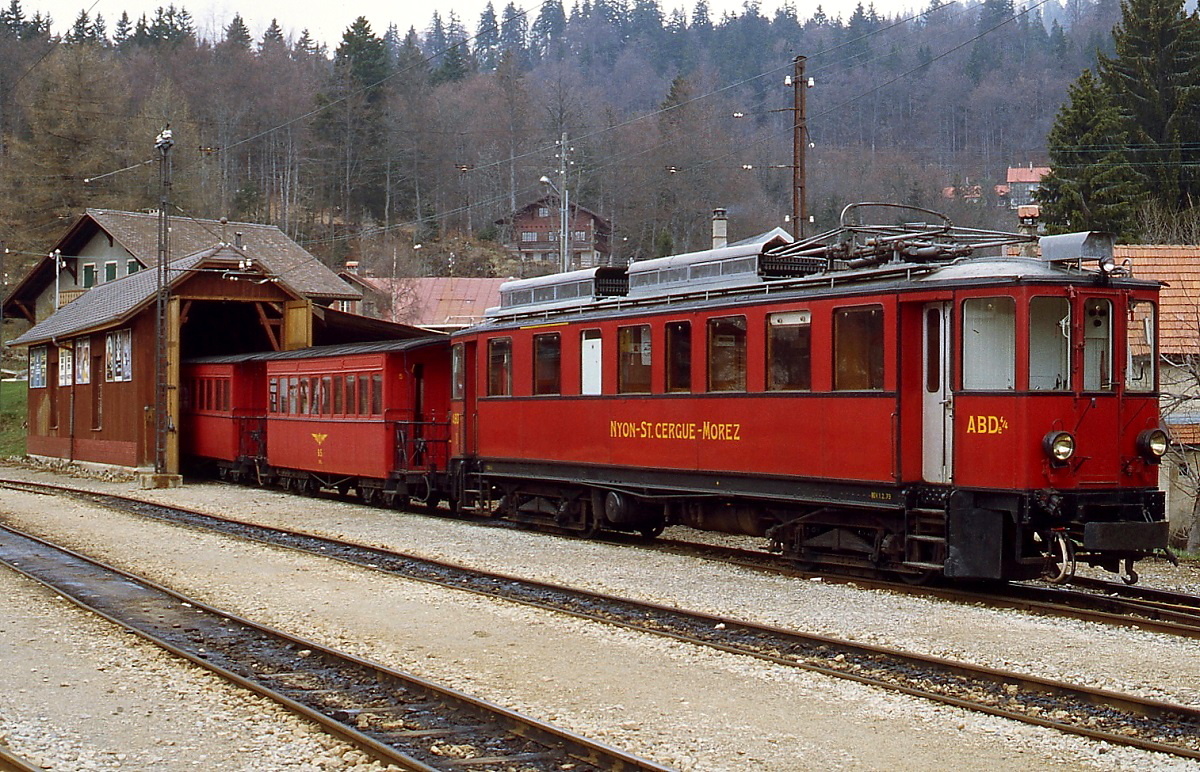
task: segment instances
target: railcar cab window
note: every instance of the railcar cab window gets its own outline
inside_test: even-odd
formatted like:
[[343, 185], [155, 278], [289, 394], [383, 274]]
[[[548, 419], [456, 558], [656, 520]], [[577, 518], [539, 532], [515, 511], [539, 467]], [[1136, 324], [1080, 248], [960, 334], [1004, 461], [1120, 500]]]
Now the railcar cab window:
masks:
[[358, 412], [356, 399], [357, 389], [357, 376], [348, 374], [345, 378], [345, 393], [346, 405], [345, 410], [346, 414], [353, 415]]
[[963, 324], [962, 343], [962, 382], [964, 390], [1013, 390], [1015, 386], [1015, 300], [1009, 297], [967, 298], [962, 305]]
[[884, 385], [884, 328], [883, 309], [877, 305], [837, 309], [834, 314], [834, 368], [833, 389], [840, 391], [882, 390]]
[[801, 390], [806, 391], [811, 389], [811, 312], [807, 310], [794, 311], [770, 314], [767, 319], [767, 390]]
[[1088, 391], [1109, 391], [1115, 388], [1112, 376], [1112, 305], [1109, 300], [1100, 298], [1085, 299], [1083, 310], [1083, 390]]
[[533, 339], [534, 354], [533, 391], [534, 395], [558, 395], [561, 391], [561, 335], [557, 333], [535, 335]]
[[742, 316], [730, 316], [708, 319], [708, 391], [714, 392], [731, 391], [746, 391], [746, 318]]
[[1127, 330], [1125, 389], [1134, 392], [1149, 392], [1155, 390], [1157, 381], [1156, 365], [1157, 361], [1155, 340], [1156, 332], [1156, 305], [1149, 301], [1131, 301], [1129, 308], [1129, 318]]
[[691, 392], [691, 323], [686, 321], [666, 323], [666, 392]]
[[488, 341], [488, 396], [510, 396], [512, 392], [512, 343], [511, 338], [496, 338]]
[[637, 325], [618, 328], [618, 393], [649, 393], [651, 389], [651, 370], [652, 354], [650, 325]]
[[344, 377], [339, 376], [335, 376], [332, 383], [333, 399], [333, 413], [339, 415], [345, 414], [345, 404], [344, 395], [345, 391], [344, 384], [345, 384]]
[[1071, 318], [1070, 301], [1064, 297], [1033, 297], [1029, 304], [1029, 379], [1028, 388], [1032, 391], [1046, 390], [1057, 391], [1070, 390]]

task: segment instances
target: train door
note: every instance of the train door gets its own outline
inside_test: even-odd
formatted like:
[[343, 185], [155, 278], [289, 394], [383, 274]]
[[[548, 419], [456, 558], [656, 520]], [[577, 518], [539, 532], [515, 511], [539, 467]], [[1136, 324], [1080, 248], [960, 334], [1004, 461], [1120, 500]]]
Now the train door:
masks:
[[476, 345], [474, 340], [454, 344], [451, 349], [451, 455], [456, 457], [465, 456], [474, 456], [477, 452], [476, 417], [476, 388], [475, 377], [476, 365], [475, 361]]
[[953, 303], [949, 302], [937, 302], [924, 305], [923, 321], [922, 460], [923, 479], [928, 483], [947, 484], [952, 482], [953, 407], [951, 384], [952, 345], [951, 324]]
[[603, 359], [601, 330], [586, 330], [582, 332], [581, 349], [581, 393], [585, 395], [597, 395], [602, 393], [602, 363]]

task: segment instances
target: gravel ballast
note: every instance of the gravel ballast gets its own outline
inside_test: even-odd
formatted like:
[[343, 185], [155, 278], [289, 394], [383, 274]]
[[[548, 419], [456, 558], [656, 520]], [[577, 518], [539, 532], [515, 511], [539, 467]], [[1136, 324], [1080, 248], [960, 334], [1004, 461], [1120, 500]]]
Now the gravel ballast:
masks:
[[[429, 678], [663, 763], [689, 770], [1038, 768], [1081, 769], [1200, 769], [1194, 762], [1110, 746], [787, 668], [380, 574], [311, 557], [120, 514], [66, 499], [2, 490], [0, 508], [3, 519], [248, 618]], [[510, 529], [491, 529], [439, 518], [210, 483], [163, 491], [138, 491], [131, 482], [73, 479], [71, 484], [380, 546], [480, 568], [762, 622], [1193, 704], [1200, 704], [1200, 662], [1193, 642], [1145, 632], [960, 605], [824, 582], [785, 579], [689, 558]], [[0, 742], [50, 768], [197, 769], [219, 758], [223, 769], [372, 769], [350, 749], [256, 696], [243, 693], [74, 607], [11, 571], [0, 572]], [[1152, 567], [1142, 581], [1153, 586], [1200, 584], [1187, 570]], [[63, 477], [7, 466], [0, 476], [63, 483]]]

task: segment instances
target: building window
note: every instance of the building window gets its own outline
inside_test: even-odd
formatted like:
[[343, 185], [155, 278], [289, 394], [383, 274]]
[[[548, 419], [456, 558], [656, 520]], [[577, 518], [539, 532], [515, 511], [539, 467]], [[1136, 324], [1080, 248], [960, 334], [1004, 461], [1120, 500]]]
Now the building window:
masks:
[[882, 390], [884, 378], [884, 341], [883, 310], [879, 307], [839, 309], [834, 316], [834, 378], [833, 389], [838, 390]]
[[651, 389], [651, 368], [652, 356], [650, 325], [638, 325], [618, 328], [618, 393], [649, 393]]
[[82, 282], [84, 288], [90, 288], [96, 285], [97, 275], [96, 265], [93, 263], [87, 263], [83, 265]]
[[1149, 392], [1155, 390], [1157, 380], [1155, 347], [1156, 325], [1156, 308], [1154, 303], [1149, 301], [1134, 301], [1130, 303], [1127, 331], [1127, 343], [1126, 390], [1134, 392]]
[[75, 341], [75, 382], [78, 384], [89, 384], [91, 381], [91, 361], [90, 338], [85, 337]]
[[521, 241], [527, 243], [531, 243], [539, 241], [539, 236], [538, 232], [532, 231], [523, 231], [521, 234]]
[[70, 386], [73, 382], [74, 367], [73, 363], [74, 359], [74, 351], [70, 348], [60, 347], [58, 350], [58, 386]]
[[105, 357], [106, 361], [105, 370], [105, 380], [109, 382], [132, 381], [131, 330], [125, 329], [106, 334]]
[[1070, 386], [1070, 358], [1071, 316], [1069, 299], [1063, 297], [1035, 297], [1030, 301], [1029, 314], [1029, 390], [1068, 390]]
[[746, 387], [746, 319], [742, 316], [733, 316], [708, 319], [708, 390], [713, 392], [730, 391], [744, 391]]
[[771, 314], [767, 320], [767, 389], [772, 390], [811, 390], [811, 311], [803, 310]]
[[1006, 297], [968, 299], [963, 302], [962, 365], [962, 388], [969, 390], [1011, 390], [1015, 388], [1015, 299]]
[[588, 239], [588, 235], [587, 231], [574, 231], [573, 236], [574, 240], [578, 242], [586, 242]]
[[135, 259], [131, 259], [127, 261], [127, 274], [133, 274], [138, 272], [141, 268], [141, 264]]
[[537, 210], [537, 217], [544, 219], [550, 217], [550, 211], [548, 207], [539, 207]]
[[666, 323], [666, 392], [689, 392], [691, 388], [691, 323], [686, 321]]
[[114, 281], [117, 277], [117, 262], [113, 261], [107, 261], [104, 266], [104, 280], [107, 282]]
[[533, 392], [536, 395], [555, 395], [560, 393], [561, 387], [561, 336], [557, 333], [536, 335], [533, 339], [534, 355]]
[[510, 396], [512, 392], [512, 343], [511, 338], [497, 338], [488, 341], [488, 396]]
[[30, 388], [45, 388], [47, 384], [46, 376], [48, 352], [47, 347], [43, 346], [31, 348], [29, 352], [29, 374], [28, 379]]

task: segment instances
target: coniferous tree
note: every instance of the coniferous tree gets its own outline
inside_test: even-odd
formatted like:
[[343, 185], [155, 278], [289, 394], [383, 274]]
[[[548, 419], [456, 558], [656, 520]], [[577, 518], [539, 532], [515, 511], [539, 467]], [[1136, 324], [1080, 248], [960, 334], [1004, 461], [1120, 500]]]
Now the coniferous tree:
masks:
[[1099, 56], [1100, 77], [1120, 110], [1131, 145], [1128, 157], [1147, 180], [1150, 193], [1168, 206], [1183, 207], [1200, 203], [1200, 115], [1200, 19], [1183, 10], [1183, 0], [1123, 0], [1121, 24], [1113, 31], [1115, 56]]
[[113, 42], [119, 48], [124, 47], [128, 41], [133, 31], [133, 26], [127, 12], [123, 11], [114, 29]]
[[252, 38], [249, 31], [244, 21], [240, 15], [235, 13], [234, 17], [225, 29], [223, 43], [238, 50], [251, 51]]
[[489, 0], [480, 16], [475, 38], [475, 56], [479, 70], [485, 73], [494, 72], [499, 62], [499, 49], [500, 45], [499, 26], [494, 8], [493, 3]]
[[265, 54], [271, 51], [281, 50], [287, 47], [283, 32], [276, 19], [272, 18], [271, 22], [264, 32], [262, 38], [259, 43], [258, 49], [260, 54]]
[[1048, 138], [1052, 171], [1041, 183], [1037, 196], [1042, 207], [1041, 218], [1051, 232], [1094, 230], [1114, 232], [1127, 241], [1135, 236], [1137, 207], [1145, 192], [1140, 179], [1125, 157], [1126, 135], [1122, 127], [1122, 118], [1111, 97], [1088, 69], [1070, 88], [1068, 101], [1060, 110]]

